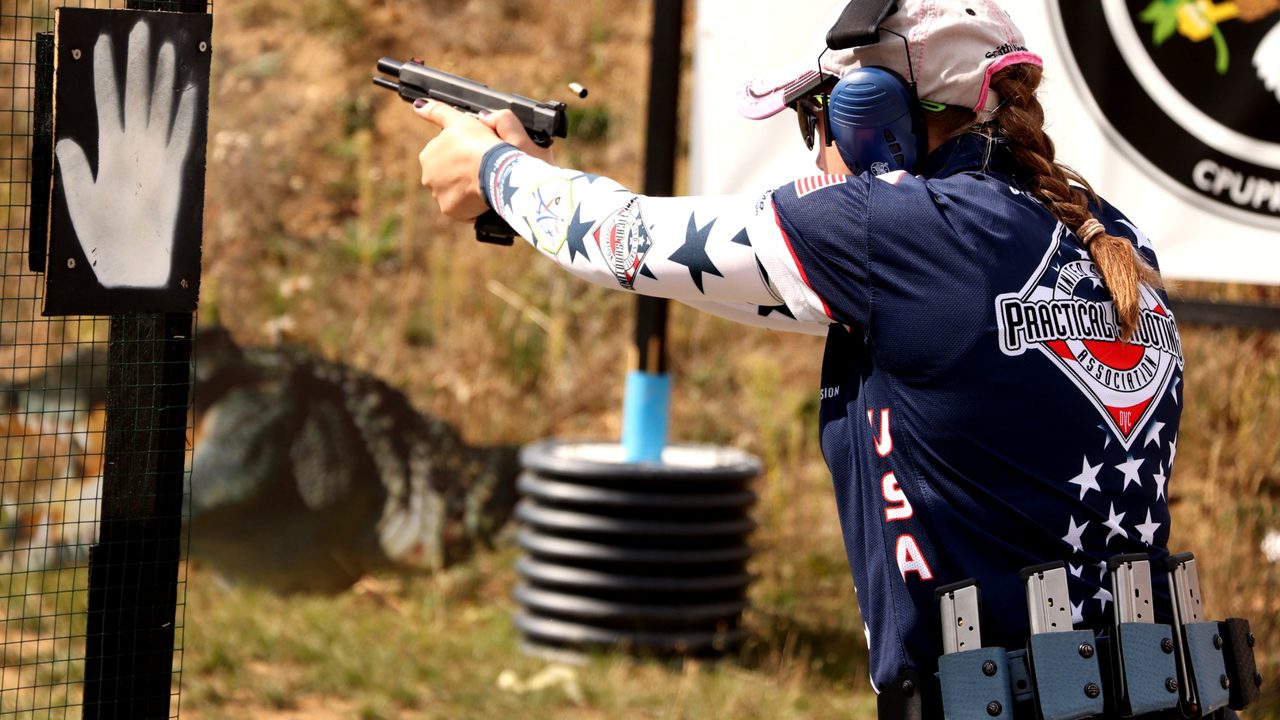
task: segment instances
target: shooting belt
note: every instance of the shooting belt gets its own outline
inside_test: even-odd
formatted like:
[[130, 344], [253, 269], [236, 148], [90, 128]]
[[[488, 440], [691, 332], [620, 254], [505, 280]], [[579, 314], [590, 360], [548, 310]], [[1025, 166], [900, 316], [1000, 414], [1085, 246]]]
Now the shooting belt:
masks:
[[909, 670], [880, 692], [877, 709], [880, 720], [1076, 720], [1087, 718], [1230, 718], [1257, 699], [1261, 682], [1253, 654], [1253, 637], [1246, 619], [1232, 618], [1218, 623], [1199, 620], [1200, 596], [1194, 558], [1188, 552], [1168, 559], [1174, 624], [1153, 622], [1149, 561], [1142, 555], [1117, 556], [1108, 561], [1115, 597], [1135, 600], [1115, 604], [1113, 625], [1100, 632], [1072, 628], [1064, 564], [1060, 562], [1023, 569], [1032, 631], [1027, 647], [1013, 650], [980, 646], [976, 581], [964, 581], [937, 590], [942, 620], [944, 653], [938, 660], [938, 673], [928, 676]]

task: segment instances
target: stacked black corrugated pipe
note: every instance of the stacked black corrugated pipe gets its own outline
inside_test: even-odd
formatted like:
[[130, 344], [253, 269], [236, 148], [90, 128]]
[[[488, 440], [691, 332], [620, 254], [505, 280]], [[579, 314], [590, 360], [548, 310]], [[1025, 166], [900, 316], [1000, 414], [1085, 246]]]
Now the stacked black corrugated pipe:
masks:
[[761, 469], [758, 460], [740, 451], [709, 446], [671, 446], [665, 449], [662, 463], [624, 463], [618, 444], [546, 441], [524, 448], [519, 488], [525, 496], [518, 507], [520, 557], [516, 567], [521, 580], [514, 594], [521, 607], [515, 619], [529, 650], [544, 651], [618, 648], [638, 653], [712, 655], [731, 649], [743, 638], [740, 622], [751, 577], [746, 566], [751, 553], [747, 538], [755, 526], [748, 513], [756, 497], [747, 486]]

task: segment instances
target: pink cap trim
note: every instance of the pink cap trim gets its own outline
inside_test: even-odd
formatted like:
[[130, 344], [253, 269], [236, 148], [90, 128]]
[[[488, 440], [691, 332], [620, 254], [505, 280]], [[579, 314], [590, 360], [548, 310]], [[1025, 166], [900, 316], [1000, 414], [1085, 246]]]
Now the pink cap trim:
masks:
[[737, 96], [737, 108], [740, 114], [748, 119], [757, 120], [768, 118], [784, 110], [788, 105], [820, 83], [823, 76], [816, 70], [809, 69], [803, 71], [798, 75], [776, 86], [759, 90], [761, 81], [757, 80], [740, 87]]
[[785, 108], [785, 92], [780, 88], [763, 95], [755, 95], [748, 86], [739, 89], [737, 106], [738, 112], [743, 116], [752, 120], [758, 120], [767, 118], [777, 114]]
[[986, 71], [981, 92], [977, 104], [973, 107], [974, 112], [982, 113], [985, 109], [990, 89], [990, 83], [995, 73], [1011, 65], [1027, 63], [1040, 67], [1044, 66], [1042, 58], [1034, 53], [1026, 51], [1020, 51], [1003, 56], [989, 66]]

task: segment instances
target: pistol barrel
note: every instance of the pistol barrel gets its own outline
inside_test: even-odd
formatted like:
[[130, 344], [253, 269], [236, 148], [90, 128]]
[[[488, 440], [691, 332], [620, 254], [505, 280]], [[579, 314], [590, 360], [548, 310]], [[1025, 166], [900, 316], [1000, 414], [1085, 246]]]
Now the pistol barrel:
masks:
[[568, 134], [564, 102], [542, 102], [512, 93], [495, 90], [482, 83], [430, 67], [415, 59], [402, 63], [388, 57], [382, 57], [377, 64], [378, 71], [396, 79], [374, 77], [374, 85], [396, 91], [403, 99], [411, 101], [420, 98], [427, 98], [446, 103], [465, 112], [479, 113], [509, 110], [515, 114], [537, 145], [549, 146], [553, 137], [564, 137]]
[[398, 76], [404, 64], [398, 61], [393, 58], [384, 56], [377, 61], [377, 69], [383, 73]]

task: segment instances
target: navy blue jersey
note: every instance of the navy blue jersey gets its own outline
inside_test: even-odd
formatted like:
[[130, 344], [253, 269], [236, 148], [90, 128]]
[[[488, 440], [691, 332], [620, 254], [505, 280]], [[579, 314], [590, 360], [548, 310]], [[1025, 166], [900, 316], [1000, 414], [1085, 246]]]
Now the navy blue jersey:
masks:
[[[1071, 604], [1076, 626], [1103, 627], [1109, 623], [1112, 599], [1104, 561], [1115, 554], [1142, 552], [1159, 562], [1166, 554], [1170, 517], [1165, 489], [1175, 455], [1181, 403], [1182, 353], [1177, 329], [1163, 291], [1143, 289], [1141, 326], [1130, 343], [1119, 343], [1115, 315], [1099, 273], [1078, 239], [1022, 188], [1021, 172], [1006, 149], [969, 134], [933, 152], [921, 176], [897, 174], [789, 184], [772, 194], [778, 222], [803, 277], [832, 320], [822, 372], [821, 439], [834, 487], [848, 555], [871, 647], [873, 681], [881, 688], [906, 668], [932, 672], [942, 651], [935, 588], [968, 578], [979, 581], [984, 609], [982, 643], [1015, 649], [1024, 646], [1030, 629], [1019, 569], [1057, 559], [1068, 563]], [[1157, 262], [1149, 241], [1114, 208], [1092, 208], [1109, 233], [1126, 237], [1153, 267]], [[1158, 604], [1167, 611], [1167, 587], [1161, 571], [1155, 573]]]
[[[1119, 553], [1146, 552], [1157, 562], [1165, 555], [1170, 522], [1165, 490], [1176, 450], [1182, 362], [1178, 333], [1163, 292], [1143, 289], [1141, 324], [1131, 343], [1119, 343], [1114, 313], [1100, 275], [1079, 240], [1023, 189], [1023, 178], [1008, 149], [971, 134], [949, 142], [930, 155], [920, 175], [810, 176], [763, 195], [656, 199], [635, 195], [611, 180], [549, 165], [504, 145], [487, 154], [480, 176], [489, 203], [539, 251], [573, 274], [603, 286], [671, 298], [747, 324], [828, 335], [821, 391], [822, 447], [832, 473], [845, 543], [870, 641], [873, 679], [879, 687], [907, 669], [931, 672], [942, 649], [934, 589], [969, 577], [979, 580], [986, 609], [985, 644], [1022, 647], [1029, 629], [1019, 569], [1059, 559], [1068, 564], [1073, 618], [1079, 626], [1106, 626], [1112, 604], [1104, 560]], [[1152, 266], [1157, 262], [1148, 240], [1118, 212], [1105, 205], [1092, 210], [1110, 233], [1127, 237]], [[1168, 599], [1163, 575], [1155, 574], [1156, 594]]]

